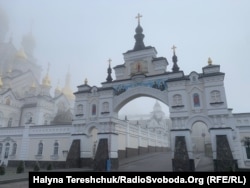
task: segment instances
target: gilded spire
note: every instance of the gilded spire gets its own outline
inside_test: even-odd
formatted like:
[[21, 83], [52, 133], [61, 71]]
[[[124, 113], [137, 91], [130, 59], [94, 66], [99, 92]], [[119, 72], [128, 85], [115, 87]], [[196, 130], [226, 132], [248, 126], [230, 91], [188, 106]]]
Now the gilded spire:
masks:
[[45, 86], [51, 86], [51, 82], [49, 77], [49, 73], [50, 63], [48, 63], [47, 73], [46, 74], [44, 78], [43, 77], [43, 82], [41, 83]]
[[70, 76], [69, 69], [65, 79], [65, 85], [63, 89], [62, 90], [62, 91], [65, 95], [71, 99], [75, 99], [73, 98], [75, 97], [70, 87]]

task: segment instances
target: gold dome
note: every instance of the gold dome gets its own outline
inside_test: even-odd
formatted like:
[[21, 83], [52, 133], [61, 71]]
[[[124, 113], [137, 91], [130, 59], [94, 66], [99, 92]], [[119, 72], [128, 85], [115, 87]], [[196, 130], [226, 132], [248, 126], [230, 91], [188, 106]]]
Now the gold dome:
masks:
[[49, 77], [47, 73], [46, 75], [43, 79], [42, 84], [45, 86], [51, 86], [51, 82]]
[[27, 59], [27, 56], [23, 49], [22, 48], [16, 53], [16, 57], [22, 59]]

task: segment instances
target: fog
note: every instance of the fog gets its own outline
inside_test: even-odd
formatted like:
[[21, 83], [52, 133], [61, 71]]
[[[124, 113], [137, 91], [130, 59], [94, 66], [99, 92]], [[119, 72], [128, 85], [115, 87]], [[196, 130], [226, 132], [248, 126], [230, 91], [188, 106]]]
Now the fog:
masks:
[[[65, 76], [69, 70], [71, 77], [72, 90], [76, 92], [77, 86], [82, 85], [86, 77], [90, 86], [101, 86], [101, 83], [106, 81], [108, 64], [108, 59], [112, 58], [111, 67], [124, 63], [123, 54], [134, 47], [134, 36], [137, 22], [135, 18], [138, 13], [142, 14], [141, 23], [145, 37], [144, 41], [145, 45], [155, 47], [159, 56], [166, 57], [169, 63], [168, 70], [172, 69], [172, 45], [177, 46], [176, 51], [179, 67], [187, 76], [191, 71], [202, 72], [202, 67], [206, 66], [208, 57], [212, 59], [214, 64], [220, 64], [222, 72], [226, 73], [224, 80], [228, 106], [236, 113], [243, 112], [250, 112], [250, 104], [249, 100], [250, 92], [249, 82], [250, 58], [250, 27], [249, 23], [250, 15], [250, 2], [246, 0], [222, 0], [218, 1], [214, 0], [204, 1], [195, 0], [185, 1], [156, 0], [152, 1], [140, 0], [124, 0], [118, 1], [112, 0], [102, 1], [72, 0], [44, 0], [40, 1], [28, 0], [0, 0], [1, 20], [8, 20], [2, 23], [0, 32], [5, 33], [4, 40], [7, 41], [11, 39], [16, 48], [20, 50], [22, 37], [31, 31], [35, 41], [34, 56], [43, 69], [42, 75], [45, 75], [50, 63], [49, 73], [53, 87], [64, 84]], [[152, 111], [156, 99], [140, 98], [129, 103], [122, 109], [121, 113], [148, 113]], [[168, 107], [161, 103], [163, 110], [168, 113]], [[115, 79], [114, 70], [111, 75]]]

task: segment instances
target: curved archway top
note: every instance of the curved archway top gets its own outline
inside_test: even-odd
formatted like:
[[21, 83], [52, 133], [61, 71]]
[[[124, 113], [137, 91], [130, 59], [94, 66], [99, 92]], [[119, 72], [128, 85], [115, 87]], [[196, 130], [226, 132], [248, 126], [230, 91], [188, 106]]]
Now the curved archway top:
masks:
[[113, 102], [114, 100], [113, 108], [114, 106], [114, 111], [117, 112], [125, 105], [129, 102], [139, 97], [148, 97], [156, 99], [162, 102], [168, 106], [168, 99], [167, 95], [168, 93], [166, 90], [162, 91], [161, 91], [157, 89], [141, 86], [137, 86], [139, 87], [131, 88], [125, 92], [117, 96], [115, 96]]
[[87, 136], [91, 135], [91, 133], [95, 128], [97, 131], [101, 131], [99, 130], [100, 128], [97, 123], [93, 122], [89, 124], [85, 127], [85, 134], [89, 135]]
[[209, 129], [214, 126], [213, 125], [212, 121], [208, 116], [200, 115], [196, 115], [194, 116], [189, 118], [187, 122], [186, 127], [191, 130], [193, 125], [197, 122], [202, 122], [207, 125], [208, 130]]

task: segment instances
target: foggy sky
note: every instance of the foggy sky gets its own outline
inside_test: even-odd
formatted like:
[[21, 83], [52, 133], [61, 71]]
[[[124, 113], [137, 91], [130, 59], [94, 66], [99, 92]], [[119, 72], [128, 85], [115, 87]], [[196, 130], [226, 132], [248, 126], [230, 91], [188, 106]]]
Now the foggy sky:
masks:
[[[76, 91], [78, 86], [82, 84], [87, 77], [89, 85], [101, 86], [101, 82], [105, 82], [107, 77], [108, 59], [112, 58], [111, 67], [124, 63], [123, 54], [128, 50], [133, 50], [135, 29], [138, 23], [135, 17], [138, 13], [142, 14], [141, 23], [145, 37], [144, 45], [155, 47], [158, 53], [158, 57], [166, 57], [169, 63], [168, 70], [172, 70], [172, 45], [177, 46], [176, 51], [179, 67], [187, 75], [194, 71], [201, 73], [202, 67], [206, 66], [208, 57], [212, 59], [214, 64], [219, 64], [222, 72], [226, 73], [224, 82], [227, 98], [228, 107], [233, 109], [233, 113], [250, 112], [250, 89], [249, 85], [250, 55], [249, 51], [250, 47], [250, 1], [246, 0], [202, 0], [181, 0], [177, 1], [171, 0], [119, 0], [94, 0], [90, 1], [84, 0], [17, 0], [0, 0], [0, 7], [8, 15], [9, 31], [6, 37], [6, 42], [11, 37], [17, 49], [21, 48], [21, 40], [24, 35], [31, 31], [36, 41], [36, 46], [34, 54], [38, 62], [43, 68], [43, 77], [46, 72], [48, 64], [50, 62], [50, 69], [49, 73], [54, 87], [59, 83], [63, 87], [66, 74], [70, 70], [72, 90]], [[148, 107], [139, 108], [141, 100], [137, 100], [124, 107], [123, 111], [147, 113], [152, 111], [156, 99], [147, 99]], [[167, 111], [169, 107], [160, 104]], [[111, 76], [115, 79], [114, 70]]]

